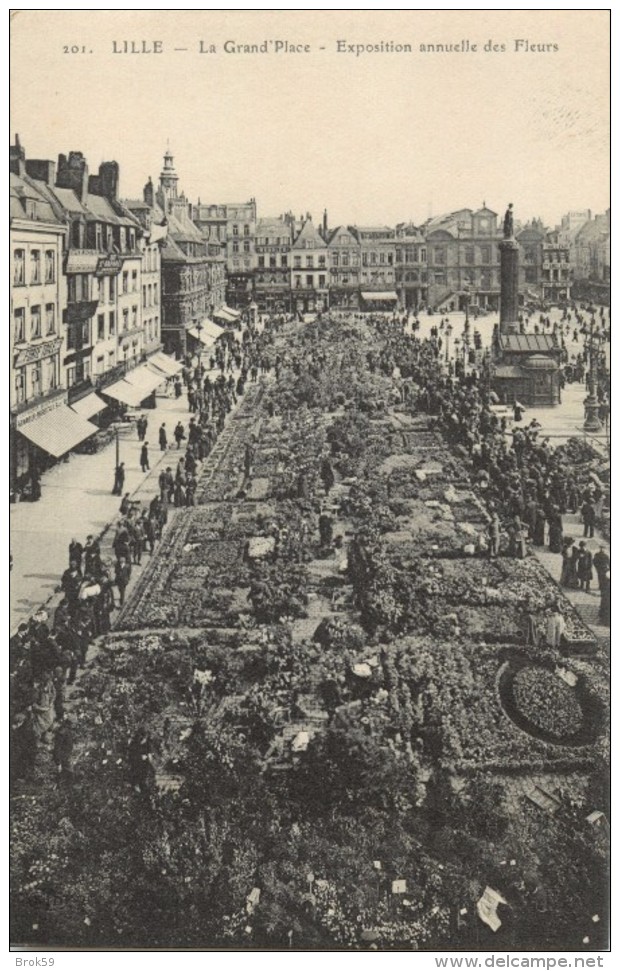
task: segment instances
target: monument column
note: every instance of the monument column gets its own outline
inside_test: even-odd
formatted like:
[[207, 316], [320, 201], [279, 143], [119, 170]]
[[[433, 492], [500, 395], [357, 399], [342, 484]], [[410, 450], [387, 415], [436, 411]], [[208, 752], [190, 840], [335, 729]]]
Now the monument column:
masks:
[[519, 333], [518, 313], [519, 309], [519, 292], [518, 288], [519, 276], [519, 246], [514, 236], [512, 202], [505, 213], [503, 228], [504, 239], [499, 243], [500, 255], [500, 334], [509, 335]]

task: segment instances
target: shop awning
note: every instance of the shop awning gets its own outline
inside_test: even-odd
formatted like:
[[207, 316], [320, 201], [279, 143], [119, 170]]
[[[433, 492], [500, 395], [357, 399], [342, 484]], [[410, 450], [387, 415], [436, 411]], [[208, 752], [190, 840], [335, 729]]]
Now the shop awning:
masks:
[[213, 316], [226, 322], [231, 323], [236, 323], [241, 315], [239, 311], [234, 310], [225, 305], [224, 305], [213, 312]]
[[101, 394], [108, 396], [124, 404], [130, 405], [132, 407], [139, 407], [142, 402], [148, 395], [144, 390], [135, 385], [123, 380], [121, 380], [107, 387], [101, 389]]
[[206, 346], [211, 346], [218, 337], [225, 333], [225, 329], [207, 318], [201, 324], [200, 329], [197, 327], [190, 328], [188, 332], [190, 336], [199, 341]]
[[398, 299], [397, 293], [393, 291], [372, 291], [370, 292], [362, 292], [361, 295], [363, 300], [367, 302], [396, 302]]
[[96, 433], [97, 428], [66, 405], [61, 405], [53, 410], [20, 426], [19, 432], [44, 451], [56, 458], [61, 457], [80, 443]]
[[72, 404], [71, 409], [82, 418], [86, 420], [101, 412], [107, 407], [107, 403], [100, 398], [95, 392], [91, 392]]
[[147, 360], [147, 366], [152, 366], [162, 372], [165, 376], [170, 377], [174, 376], [182, 371], [182, 364], [162, 352], [156, 352]]
[[163, 375], [145, 365], [142, 365], [135, 369], [126, 373], [124, 380], [142, 390], [144, 398], [153, 393], [157, 387], [161, 385], [165, 379]]

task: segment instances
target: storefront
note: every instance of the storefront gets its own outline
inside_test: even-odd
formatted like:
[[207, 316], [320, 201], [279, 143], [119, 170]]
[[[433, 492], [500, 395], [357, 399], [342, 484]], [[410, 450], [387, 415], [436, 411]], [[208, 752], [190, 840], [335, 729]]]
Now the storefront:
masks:
[[11, 492], [14, 497], [37, 499], [40, 494], [40, 479], [43, 472], [81, 443], [97, 433], [97, 427], [67, 405], [67, 391], [63, 391], [33, 405], [19, 414], [14, 415], [12, 428], [13, 446], [11, 450]]
[[362, 305], [361, 309], [366, 311], [387, 312], [395, 310], [398, 302], [398, 297], [396, 291], [362, 291], [361, 296]]

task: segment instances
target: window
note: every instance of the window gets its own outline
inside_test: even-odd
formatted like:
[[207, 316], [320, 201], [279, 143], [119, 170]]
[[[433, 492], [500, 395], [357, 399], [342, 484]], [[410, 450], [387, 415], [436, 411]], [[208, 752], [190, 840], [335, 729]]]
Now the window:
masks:
[[271, 256], [269, 260], [269, 264], [270, 268], [275, 268], [277, 265], [277, 261], [275, 256]]
[[434, 254], [435, 262], [439, 264], [444, 264], [446, 260], [446, 253], [445, 248], [435, 247]]
[[54, 334], [56, 329], [55, 322], [55, 307], [53, 303], [46, 305], [46, 335], [49, 336]]
[[53, 250], [46, 250], [45, 255], [45, 283], [53, 283], [55, 280], [55, 254]]
[[122, 310], [123, 318], [123, 331], [127, 331], [129, 327], [129, 312], [127, 308]]
[[375, 265], [377, 262], [377, 255], [375, 251], [371, 251], [370, 256], [370, 261], [371, 265]]
[[83, 380], [87, 380], [90, 378], [91, 370], [91, 364], [90, 360], [85, 359], [83, 362]]
[[[339, 254], [335, 251], [332, 255], [332, 264], [335, 268], [339, 266]], [[344, 253], [343, 256], [344, 258]]]
[[248, 240], [244, 241], [244, 243], [243, 248], [245, 253], [249, 253], [250, 251], [250, 242], [251, 241]]
[[491, 247], [487, 245], [483, 245], [481, 248], [481, 258], [483, 263], [491, 263]]
[[58, 377], [57, 358], [52, 357], [45, 360], [45, 368], [46, 372], [45, 383], [45, 390], [52, 390], [58, 387]]
[[109, 279], [109, 301], [112, 302], [115, 300], [116, 290], [116, 278], [111, 276], [107, 279]]
[[258, 267], [260, 268], [264, 268], [265, 266], [265, 257], [261, 255], [261, 256], [258, 257]]
[[232, 252], [236, 254], [237, 253], [239, 252], [239, 245], [236, 241], [232, 243]]
[[39, 284], [41, 281], [41, 257], [40, 250], [34, 248], [31, 252], [31, 263], [30, 284]]
[[249, 225], [244, 225], [244, 236], [249, 236], [250, 232], [250, 228]]
[[466, 264], [471, 265], [474, 263], [475, 258], [475, 254], [473, 246], [468, 246], [465, 250], [465, 260]]
[[129, 275], [127, 271], [124, 271], [122, 275], [122, 293], [124, 294], [128, 292]]
[[41, 310], [40, 306], [33, 306], [31, 309], [31, 339], [36, 339], [41, 337]]
[[368, 263], [368, 255], [365, 251], [362, 255], [362, 265], [367, 267]]
[[385, 263], [385, 255], [386, 255], [384, 251], [380, 251], [379, 256], [379, 262], [381, 263]]
[[318, 257], [318, 263], [319, 267], [324, 268], [326, 264], [326, 258], [323, 254]]
[[425, 247], [421, 247], [420, 250], [420, 262], [426, 262], [427, 258], [427, 252]]
[[137, 292], [138, 288], [138, 275], [136, 270], [132, 270], [132, 292]]
[[295, 287], [300, 289], [301, 285], [301, 276], [296, 274], [295, 279]]
[[142, 297], [142, 301], [143, 307], [144, 307], [148, 306], [147, 301], [147, 288], [146, 284], [143, 284]]
[[18, 404], [22, 403], [26, 400], [25, 393], [25, 368], [21, 368], [15, 371], [15, 389], [16, 401]]
[[153, 287], [153, 303], [154, 305], [158, 305], [159, 301], [158, 292], [158, 284], [154, 282]]
[[31, 373], [32, 392], [33, 396], [40, 396], [42, 392], [41, 381], [41, 367], [40, 363], [37, 363], [32, 366]]
[[308, 255], [307, 257], [306, 255], [306, 267], [309, 268], [313, 268], [313, 257], [312, 255]]
[[299, 256], [294, 256], [294, 268], [297, 269], [301, 268], [301, 257]]
[[111, 337], [115, 335], [115, 313], [113, 310], [109, 315], [109, 336]]
[[97, 340], [101, 341], [105, 340], [105, 314], [99, 314], [97, 318]]
[[102, 249], [102, 225], [99, 223], [95, 223], [95, 247], [98, 251]]
[[132, 329], [135, 329], [138, 325], [138, 309], [136, 305], [132, 306]]
[[282, 254], [281, 257], [281, 267], [286, 268], [288, 265], [288, 258], [286, 254]]
[[21, 285], [25, 284], [25, 249], [16, 249], [14, 252], [14, 273], [13, 282], [15, 286]]
[[122, 253], [126, 248], [126, 231], [124, 227], [121, 227], [119, 233], [119, 247]]
[[237, 224], [234, 224], [232, 228], [233, 234], [233, 236], [238, 236], [239, 234], [239, 228]]
[[14, 339], [15, 343], [22, 343], [26, 341], [25, 326], [25, 308], [19, 308], [14, 311]]
[[322, 274], [320, 275], [319, 276], [319, 286], [323, 288], [326, 284], [326, 276]]
[[311, 274], [307, 274], [309, 275], [306, 275], [306, 285], [310, 287], [312, 287], [313, 283], [313, 277]]

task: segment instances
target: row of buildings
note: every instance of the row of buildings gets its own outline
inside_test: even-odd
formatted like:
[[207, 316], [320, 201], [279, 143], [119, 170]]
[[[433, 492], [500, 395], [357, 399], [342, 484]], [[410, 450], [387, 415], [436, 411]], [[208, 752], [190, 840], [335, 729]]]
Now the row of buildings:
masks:
[[[230, 205], [198, 205], [191, 208], [192, 219], [210, 241], [219, 244], [227, 266], [227, 303], [242, 310], [254, 303], [261, 312], [281, 311], [305, 313], [327, 309], [414, 309], [429, 307], [435, 310], [463, 309], [467, 305], [496, 310], [499, 302], [499, 243], [502, 237], [496, 213], [485, 205], [479, 210], [464, 209], [428, 220], [422, 227], [402, 223], [395, 227], [342, 225], [329, 228], [326, 213], [316, 225], [308, 213], [297, 218], [290, 212], [275, 218], [258, 218], [255, 198], [246, 203]], [[548, 231], [538, 219], [520, 227], [516, 237], [522, 253], [520, 287], [524, 300], [558, 301], [568, 298], [573, 277], [569, 248], [559, 231]]]
[[225, 307], [226, 269], [220, 246], [206, 238], [191, 220], [189, 204], [180, 192], [171, 154], [167, 152], [157, 190], [149, 178], [141, 200], [119, 199], [119, 164], [104, 161], [93, 175], [80, 151], [58, 156], [58, 162], [28, 158], [17, 137], [10, 149], [10, 190], [11, 324], [10, 457], [12, 489], [16, 492], [37, 480], [43, 468], [97, 432], [91, 420], [103, 411], [110, 416], [124, 406], [140, 406], [166, 379], [181, 369], [175, 360], [212, 341], [218, 317], [223, 325], [234, 322], [239, 315]]
[[[316, 224], [309, 214], [259, 218], [256, 201], [220, 204], [191, 203], [181, 191], [172, 153], [166, 150], [157, 186], [149, 176], [140, 199], [119, 198], [119, 164], [104, 161], [92, 175], [82, 153], [74, 151], [53, 161], [28, 159], [18, 137], [10, 148], [11, 352], [11, 464], [14, 483], [36, 475], [50, 457], [59, 457], [92, 432], [90, 421], [99, 410], [117, 404], [138, 406], [164, 377], [176, 372], [176, 362], [212, 341], [220, 326], [237, 325], [242, 312], [319, 312], [328, 308], [359, 310], [432, 309], [443, 312], [466, 308], [497, 309], [499, 303], [501, 231], [496, 213], [484, 204], [479, 210], [464, 209], [428, 220], [421, 226], [329, 226], [327, 211]], [[609, 279], [609, 216], [592, 218], [589, 212], [568, 214], [557, 231], [548, 231], [538, 219], [516, 229], [520, 252], [520, 291], [522, 301], [567, 299], [574, 277]]]

